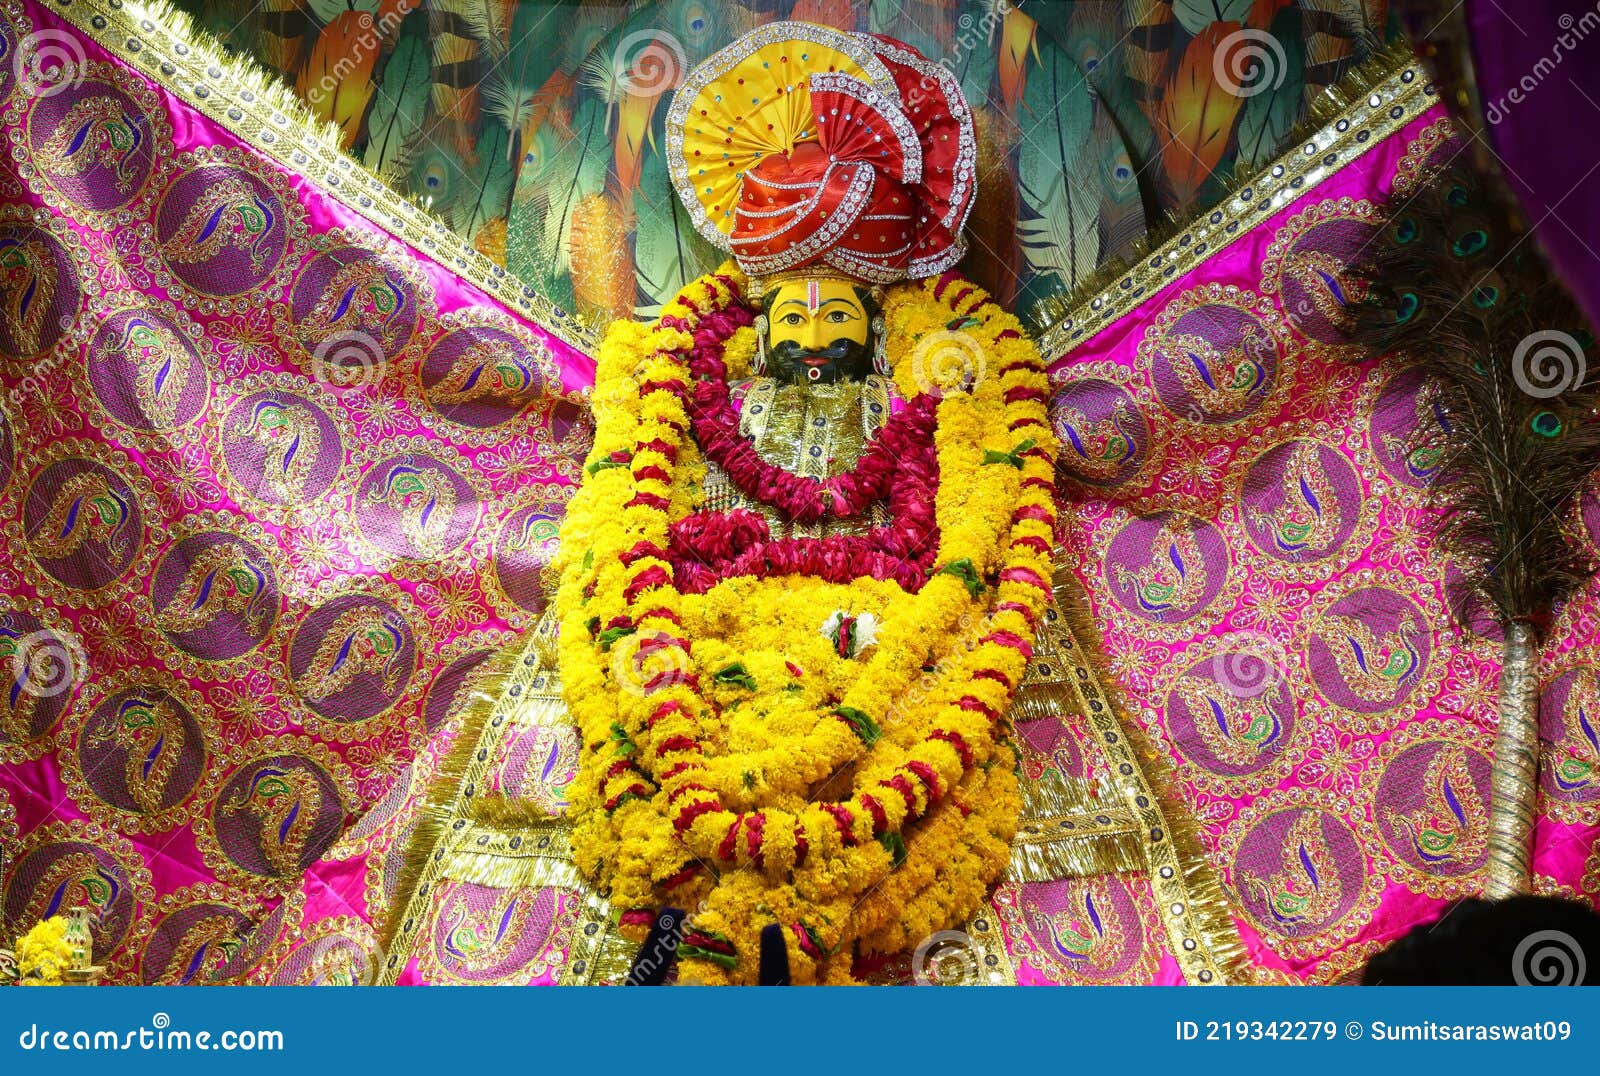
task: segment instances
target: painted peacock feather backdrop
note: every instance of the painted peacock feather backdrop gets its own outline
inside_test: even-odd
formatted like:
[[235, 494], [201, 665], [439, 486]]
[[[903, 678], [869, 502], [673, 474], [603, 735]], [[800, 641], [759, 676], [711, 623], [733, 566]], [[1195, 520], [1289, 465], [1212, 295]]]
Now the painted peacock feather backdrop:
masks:
[[654, 310], [717, 260], [674, 203], [661, 150], [667, 101], [687, 70], [750, 27], [784, 18], [886, 34], [936, 58], [956, 75], [978, 114], [983, 192], [970, 271], [1004, 302], [1045, 320], [1096, 267], [1122, 256], [1159, 220], [1184, 218], [1222, 197], [1236, 174], [1257, 170], [1280, 154], [1314, 102], [1381, 41], [1388, 23], [1388, 0], [1095, 0], [1007, 4], [1001, 0], [748, 0], [654, 0], [650, 2], [474, 0], [236, 0], [187, 5], [208, 31], [282, 75], [317, 115], [338, 125], [345, 148], [397, 188], [422, 200], [467, 240], [562, 307], [596, 321]]

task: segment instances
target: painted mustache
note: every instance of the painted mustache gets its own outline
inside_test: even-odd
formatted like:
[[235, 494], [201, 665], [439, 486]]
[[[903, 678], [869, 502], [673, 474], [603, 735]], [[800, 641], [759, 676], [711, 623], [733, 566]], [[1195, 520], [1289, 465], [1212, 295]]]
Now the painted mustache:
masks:
[[821, 348], [807, 348], [794, 341], [781, 341], [771, 346], [769, 360], [776, 375], [790, 382], [829, 383], [841, 380], [861, 380], [870, 374], [872, 354], [868, 346], [849, 339], [838, 339]]

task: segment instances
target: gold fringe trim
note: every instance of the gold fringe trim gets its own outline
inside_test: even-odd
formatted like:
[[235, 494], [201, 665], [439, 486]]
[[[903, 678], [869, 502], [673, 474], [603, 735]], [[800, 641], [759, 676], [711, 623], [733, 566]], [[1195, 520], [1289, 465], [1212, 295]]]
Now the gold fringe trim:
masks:
[[1195, 821], [1181, 804], [1173, 803], [1167, 790], [1174, 786], [1169, 765], [1130, 714], [1113, 678], [1099, 675], [1105, 659], [1103, 643], [1078, 579], [1060, 558], [1054, 570], [1054, 597], [1079, 659], [1079, 685], [1091, 722], [1102, 730], [1100, 749], [1114, 775], [1125, 762], [1133, 769], [1122, 789], [1123, 798], [1143, 829], [1160, 830], [1164, 840], [1151, 840], [1152, 833], [1141, 831], [1149, 878], [1163, 917], [1174, 956], [1190, 982], [1220, 985], [1248, 981], [1251, 965], [1232, 915], [1230, 902], [1205, 853]]
[[1093, 833], [1071, 838], [1051, 836], [1038, 842], [1019, 836], [1013, 845], [1012, 856], [1003, 880], [1015, 882], [1040, 882], [1134, 871], [1144, 872], [1147, 868], [1144, 834], [1130, 828], [1118, 831]]
[[503, 890], [530, 887], [556, 887], [585, 892], [587, 886], [571, 859], [557, 856], [510, 857], [492, 853], [454, 852], [449, 855], [440, 876], [448, 880], [485, 886]]
[[515, 830], [535, 828], [561, 822], [563, 816], [552, 814], [538, 805], [525, 801], [513, 799], [502, 794], [496, 793], [475, 797], [468, 809], [468, 816], [473, 823], [501, 830]]
[[[1323, 93], [1298, 128], [1289, 150], [1259, 172], [1234, 182], [1227, 198], [1183, 222], [1157, 222], [1124, 256], [1101, 264], [1067, 294], [1042, 298], [1027, 314], [1045, 361], [1051, 362], [1092, 337], [1159, 289], [1246, 235], [1251, 228], [1370, 150], [1440, 100], [1408, 42], [1400, 39], [1374, 54]], [[1397, 118], [1388, 114], [1395, 106], [1403, 110]]]
[[532, 679], [525, 658], [532, 653], [537, 661], [534, 639], [521, 648], [508, 647], [492, 660], [499, 666], [484, 677], [460, 710], [461, 727], [430, 784], [422, 806], [419, 821], [407, 845], [390, 916], [380, 933], [381, 951], [389, 955], [378, 979], [379, 985], [392, 985], [403, 966], [426, 910], [425, 883], [433, 881], [447, 854], [446, 844], [453, 823], [464, 818], [459, 805], [471, 799], [465, 789], [482, 762], [492, 755], [492, 734], [498, 731], [492, 720], [508, 685], [520, 677]]
[[163, 0], [124, 3], [113, 0], [57, 0], [47, 8], [68, 21], [125, 64], [148, 77], [291, 173], [315, 182], [320, 192], [436, 261], [449, 272], [468, 281], [551, 334], [587, 355], [594, 354], [599, 336], [594, 327], [560, 308], [478, 251], [469, 237], [461, 237], [413, 197], [404, 196], [343, 150], [339, 125], [318, 118], [280, 78], [246, 57], [229, 53], [187, 14]]
[[1106, 802], [1095, 795], [1096, 790], [1088, 781], [1069, 777], [1052, 768], [1046, 770], [1038, 780], [1023, 780], [1023, 806], [1022, 819], [1025, 824], [1033, 820], [1073, 815], [1092, 815], [1106, 812]]

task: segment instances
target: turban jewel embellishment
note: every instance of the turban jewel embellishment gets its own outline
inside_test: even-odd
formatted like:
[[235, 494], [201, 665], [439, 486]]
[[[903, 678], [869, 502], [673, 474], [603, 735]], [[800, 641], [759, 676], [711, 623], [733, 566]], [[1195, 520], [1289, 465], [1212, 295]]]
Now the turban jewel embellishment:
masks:
[[801, 22], [776, 22], [751, 31], [698, 66], [676, 92], [668, 118], [667, 158], [675, 186], [700, 234], [735, 258], [751, 276], [766, 277], [801, 270], [825, 269], [878, 284], [936, 275], [954, 266], [965, 253], [960, 236], [975, 195], [976, 150], [971, 112], [953, 75], [904, 44], [876, 35], [849, 33]]

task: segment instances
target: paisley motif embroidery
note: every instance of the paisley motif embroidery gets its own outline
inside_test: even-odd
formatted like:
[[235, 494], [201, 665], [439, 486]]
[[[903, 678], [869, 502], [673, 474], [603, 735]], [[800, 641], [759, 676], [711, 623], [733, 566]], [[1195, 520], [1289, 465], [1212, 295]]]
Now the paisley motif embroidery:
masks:
[[320, 641], [309, 668], [297, 680], [305, 699], [315, 702], [328, 699], [343, 690], [362, 674], [371, 673], [382, 678], [386, 693], [394, 693], [407, 672], [402, 659], [406, 643], [405, 626], [398, 613], [368, 605], [361, 605], [341, 612]]
[[379, 261], [369, 257], [348, 262], [338, 268], [299, 327], [302, 334], [307, 339], [325, 339], [337, 333], [376, 332], [386, 353], [402, 344], [410, 333], [411, 304], [405, 285]]
[[206, 547], [190, 564], [176, 592], [156, 614], [157, 625], [167, 633], [187, 633], [204, 629], [225, 612], [241, 617], [249, 634], [260, 635], [272, 615], [270, 567], [255, 561], [242, 546], [229, 542]]
[[1123, 399], [1113, 402], [1111, 414], [1100, 421], [1091, 421], [1077, 408], [1069, 406], [1059, 408], [1054, 417], [1054, 424], [1062, 439], [1062, 452], [1072, 454], [1063, 465], [1093, 481], [1112, 482], [1124, 468], [1132, 463], [1139, 452], [1141, 425], [1133, 408]]
[[156, 427], [170, 427], [175, 424], [186, 390], [189, 376], [188, 353], [181, 343], [171, 337], [169, 330], [147, 319], [135, 316], [128, 318], [123, 328], [107, 349], [107, 356], [124, 360], [135, 368], [134, 384], [141, 408]]
[[1186, 675], [1177, 681], [1176, 690], [1192, 715], [1193, 725], [1208, 750], [1220, 761], [1235, 766], [1254, 767], [1263, 755], [1277, 749], [1284, 735], [1286, 718], [1279, 710], [1278, 690], [1259, 691], [1254, 697], [1243, 697], [1222, 689], [1217, 683]]
[[392, 508], [399, 517], [402, 534], [426, 557], [437, 557], [445, 551], [457, 501], [456, 488], [438, 471], [401, 460], [391, 464], [384, 473], [381, 482], [368, 492], [368, 500]]
[[450, 406], [482, 401], [502, 401], [516, 406], [526, 401], [535, 393], [541, 381], [539, 370], [514, 350], [503, 345], [485, 342], [472, 345], [456, 357], [442, 378], [428, 390], [428, 397], [435, 406]]
[[530, 909], [523, 890], [504, 890], [492, 905], [480, 912], [473, 912], [465, 900], [453, 902], [446, 912], [442, 930], [442, 949], [467, 972], [480, 972], [502, 962], [520, 937]]
[[1422, 863], [1432, 865], [1473, 863], [1483, 852], [1487, 843], [1488, 808], [1478, 791], [1469, 769], [1469, 750], [1465, 745], [1452, 743], [1442, 748], [1429, 763], [1422, 783], [1426, 797], [1423, 807], [1409, 812], [1387, 807], [1383, 817], [1396, 839], [1406, 841]]
[[287, 503], [298, 503], [318, 457], [321, 441], [321, 429], [314, 416], [296, 403], [269, 399], [258, 400], [240, 434], [253, 440], [264, 449], [263, 479], [277, 500]]
[[1296, 248], [1291, 250], [1285, 259], [1283, 275], [1298, 284], [1311, 301], [1319, 314], [1340, 333], [1347, 333], [1354, 327], [1345, 306], [1363, 301], [1367, 292], [1367, 283], [1351, 269], [1351, 258], [1324, 250], [1304, 250]]
[[1322, 834], [1320, 812], [1308, 811], [1301, 814], [1291, 826], [1283, 844], [1281, 869], [1264, 878], [1250, 868], [1240, 871], [1243, 884], [1268, 910], [1274, 921], [1285, 927], [1319, 927], [1337, 913], [1343, 897], [1341, 881], [1331, 852]]
[[41, 559], [58, 559], [71, 556], [91, 541], [103, 543], [115, 559], [128, 553], [130, 540], [135, 538], [128, 529], [133, 517], [133, 504], [124, 491], [113, 488], [107, 475], [98, 470], [75, 473], [51, 496], [48, 509], [38, 528], [29, 538], [30, 549]]
[[57, 269], [52, 251], [43, 242], [0, 236], [0, 286], [5, 292], [4, 318], [8, 333], [22, 355], [32, 355], [41, 350], [46, 321], [58, 288]]
[[5, 709], [0, 712], [0, 732], [10, 743], [25, 743], [33, 738], [35, 717], [46, 698], [29, 687], [34, 683], [50, 684], [60, 673], [55, 664], [59, 660], [50, 647], [29, 646], [24, 642], [38, 630], [29, 626], [19, 626], [11, 615], [0, 615], [0, 666], [8, 678], [5, 684]]
[[[1444, 451], [1434, 443], [1440, 437], [1454, 434], [1454, 427], [1431, 385], [1425, 385], [1416, 395], [1414, 402], [1416, 431], [1409, 440], [1387, 432], [1382, 435], [1384, 447], [1392, 457], [1403, 460], [1407, 473], [1419, 484], [1426, 484], [1433, 479], [1444, 459]], [[1423, 443], [1412, 444], [1412, 439]]]
[[1361, 698], [1373, 703], [1393, 702], [1403, 691], [1419, 682], [1425, 658], [1415, 641], [1422, 632], [1409, 609], [1400, 613], [1397, 628], [1393, 633], [1377, 634], [1357, 617], [1330, 613], [1323, 620], [1330, 638], [1330, 647], [1344, 683]]
[[1281, 475], [1281, 500], [1274, 509], [1246, 508], [1248, 521], [1280, 554], [1292, 559], [1323, 557], [1336, 546], [1345, 523], [1333, 484], [1322, 464], [1319, 444], [1311, 441], [1296, 442], [1290, 460]]
[[273, 201], [264, 197], [242, 176], [231, 174], [208, 187], [189, 208], [177, 230], [162, 246], [163, 254], [174, 264], [193, 265], [207, 261], [228, 248], [237, 249], [248, 256], [252, 271], [260, 273], [277, 257], [271, 239], [278, 211]]
[[123, 892], [122, 882], [90, 851], [68, 853], [54, 860], [33, 890], [34, 896], [28, 909], [28, 921], [34, 922], [49, 918], [82, 904], [89, 905], [91, 925], [99, 928], [112, 912]]
[[1116, 583], [1135, 604], [1148, 615], [1159, 616], [1191, 610], [1199, 604], [1207, 589], [1208, 577], [1205, 560], [1193, 526], [1185, 516], [1171, 515], [1164, 520], [1152, 545], [1149, 564], [1136, 570], [1119, 565], [1115, 569]]
[[1129, 941], [1127, 929], [1106, 882], [1097, 878], [1082, 886], [1081, 906], [1048, 914], [1036, 906], [1029, 906], [1025, 912], [1031, 931], [1040, 942], [1048, 946], [1052, 955], [1080, 974], [1089, 971], [1103, 974], [1118, 966], [1125, 958]]
[[261, 847], [274, 873], [282, 877], [294, 877], [300, 873], [306, 844], [319, 819], [323, 801], [322, 789], [314, 776], [300, 769], [275, 764], [269, 761], [260, 765], [246, 786], [220, 805], [221, 814], [229, 817], [243, 810], [261, 823]]
[[1170, 363], [1186, 393], [1208, 414], [1228, 414], [1243, 411], [1252, 397], [1264, 398], [1272, 389], [1270, 359], [1275, 358], [1275, 346], [1270, 337], [1252, 327], [1244, 332], [1237, 346], [1221, 348], [1206, 338], [1191, 334], [1178, 334], [1165, 339], [1162, 350], [1177, 353]]
[[179, 939], [163, 972], [152, 985], [188, 985], [196, 982], [207, 983], [226, 977], [226, 969], [237, 960], [244, 949], [250, 931], [234, 913], [204, 916], [188, 930]]
[[1560, 715], [1560, 737], [1551, 755], [1550, 769], [1557, 788], [1563, 792], [1574, 793], [1590, 788], [1595, 784], [1600, 766], [1600, 735], [1595, 724], [1600, 721], [1600, 677], [1593, 668], [1583, 668], [1577, 672], [1567, 694]]
[[126, 111], [114, 98], [92, 95], [74, 103], [37, 152], [38, 165], [44, 172], [63, 177], [81, 176], [100, 165], [112, 170], [117, 190], [126, 193], [133, 189], [139, 178], [138, 154], [149, 137], [148, 122], [143, 116]]
[[148, 694], [133, 693], [120, 700], [101, 722], [88, 728], [85, 733], [86, 742], [93, 746], [112, 744], [127, 751], [124, 769], [125, 787], [140, 810], [151, 815], [163, 809], [168, 785], [184, 752], [187, 740], [184, 722], [172, 708], [171, 703], [159, 693]]

